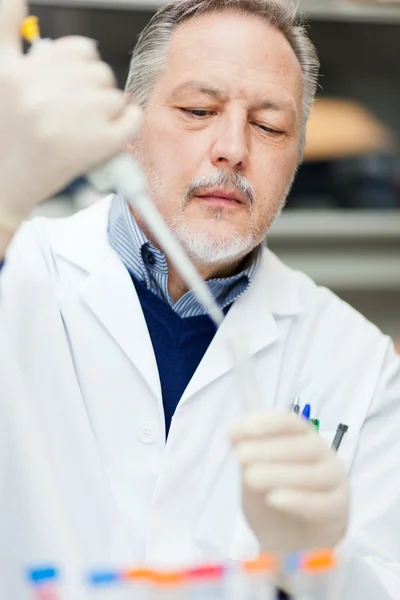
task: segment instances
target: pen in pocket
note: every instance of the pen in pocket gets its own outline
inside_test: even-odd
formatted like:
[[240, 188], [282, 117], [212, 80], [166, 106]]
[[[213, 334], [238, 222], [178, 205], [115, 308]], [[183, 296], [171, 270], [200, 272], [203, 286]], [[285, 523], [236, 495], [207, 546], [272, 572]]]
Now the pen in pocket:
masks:
[[332, 448], [336, 451], [338, 451], [342, 442], [344, 436], [348, 430], [349, 428], [347, 425], [343, 424], [339, 424], [336, 433], [334, 440], [332, 444]]

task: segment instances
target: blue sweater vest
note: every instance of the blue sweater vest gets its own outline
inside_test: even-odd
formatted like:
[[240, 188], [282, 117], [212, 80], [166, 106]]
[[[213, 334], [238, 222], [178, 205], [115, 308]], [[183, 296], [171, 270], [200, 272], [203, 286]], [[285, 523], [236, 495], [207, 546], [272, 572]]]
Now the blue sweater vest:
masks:
[[161, 385], [166, 431], [167, 436], [170, 427], [172, 418], [180, 399], [203, 357], [215, 334], [216, 328], [208, 316], [202, 316], [183, 318], [176, 314], [173, 310], [165, 301], [149, 290], [140, 282], [132, 276], [145, 318], [156, 358]]

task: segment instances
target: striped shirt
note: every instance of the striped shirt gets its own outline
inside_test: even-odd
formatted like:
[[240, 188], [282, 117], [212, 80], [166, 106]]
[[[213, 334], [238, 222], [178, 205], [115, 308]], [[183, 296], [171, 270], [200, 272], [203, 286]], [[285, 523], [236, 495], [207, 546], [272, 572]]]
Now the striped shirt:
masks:
[[[182, 318], [205, 315], [205, 311], [193, 293], [189, 291], [176, 302], [170, 297], [168, 290], [168, 267], [165, 255], [150, 242], [140, 228], [133, 216], [126, 201], [120, 196], [114, 196], [109, 216], [108, 233], [110, 244], [130, 273], [150, 290], [168, 303], [175, 312]], [[206, 283], [221, 309], [226, 308], [241, 296], [249, 287], [254, 276], [260, 260], [260, 252], [257, 248], [251, 255], [250, 265], [240, 273], [230, 277], [210, 279]]]

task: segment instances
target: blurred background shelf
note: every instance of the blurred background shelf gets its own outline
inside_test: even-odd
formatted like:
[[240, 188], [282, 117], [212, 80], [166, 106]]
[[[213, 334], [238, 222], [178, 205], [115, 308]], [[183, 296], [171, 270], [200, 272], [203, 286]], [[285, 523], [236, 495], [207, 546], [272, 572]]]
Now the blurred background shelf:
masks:
[[158, 2], [155, 0], [35, 0], [30, 3], [33, 6], [67, 7], [90, 8], [94, 9], [133, 10], [154, 10], [163, 5], [163, 2]]
[[320, 284], [336, 290], [346, 291], [391, 290], [400, 291], [400, 214], [396, 213], [381, 214], [376, 212], [328, 211], [288, 211], [284, 212], [275, 224], [268, 237], [268, 246], [279, 255], [282, 260], [292, 267], [304, 271]]
[[371, 4], [363, 2], [347, 0], [300, 0], [300, 8], [312, 19], [340, 21], [366, 22], [395, 24], [400, 22], [400, 6], [385, 4]]
[[368, 211], [360, 210], [356, 211], [324, 210], [286, 210], [277, 221], [270, 233], [270, 239], [275, 241], [284, 240], [305, 240], [318, 239], [326, 242], [330, 240], [341, 241], [345, 240], [349, 241], [365, 240], [373, 242], [378, 241], [388, 241], [392, 240], [398, 243], [400, 250], [400, 211]]
[[400, 214], [396, 211], [391, 212], [365, 211], [285, 210], [268, 234], [268, 245], [289, 267], [306, 272], [317, 284], [330, 288], [343, 299], [353, 305], [384, 331], [397, 339], [400, 339]]
[[[311, 19], [368, 22], [393, 23], [395, 22], [400, 23], [400, 6], [377, 4], [379, 5], [367, 4], [361, 2], [346, 0], [300, 0], [300, 7]], [[139, 10], [144, 9], [156, 9], [164, 3], [156, 0], [35, 0], [31, 5], [44, 6], [62, 6], [94, 8]]]

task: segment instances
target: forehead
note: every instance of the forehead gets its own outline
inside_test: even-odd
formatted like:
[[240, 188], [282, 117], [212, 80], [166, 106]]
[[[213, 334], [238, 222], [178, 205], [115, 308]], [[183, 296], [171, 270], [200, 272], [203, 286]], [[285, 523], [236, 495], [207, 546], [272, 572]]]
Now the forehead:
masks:
[[302, 105], [303, 80], [300, 65], [289, 43], [279, 31], [258, 16], [224, 12], [198, 16], [180, 25], [174, 33], [168, 45], [166, 67], [160, 78], [164, 86], [171, 89], [184, 85], [187, 80], [199, 79], [205, 81], [209, 80], [221, 89], [225, 88], [228, 96], [252, 97], [273, 94], [280, 95], [297, 107]]

